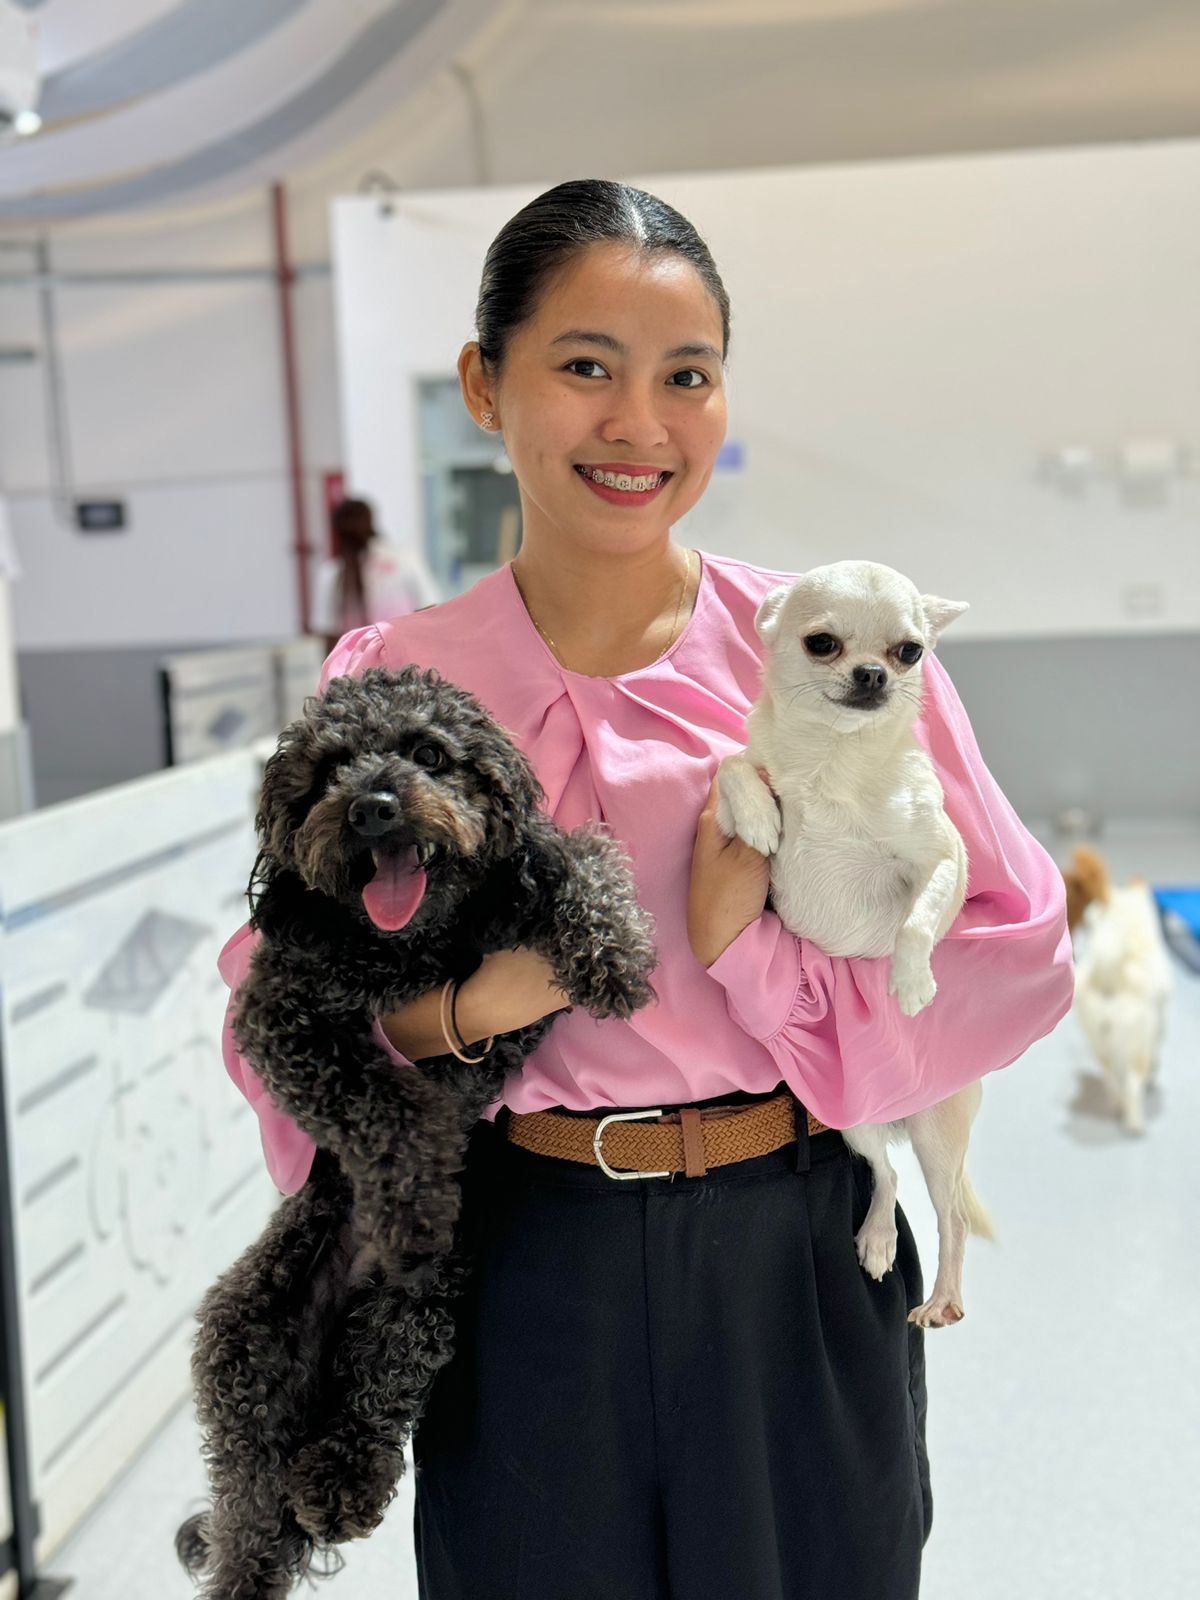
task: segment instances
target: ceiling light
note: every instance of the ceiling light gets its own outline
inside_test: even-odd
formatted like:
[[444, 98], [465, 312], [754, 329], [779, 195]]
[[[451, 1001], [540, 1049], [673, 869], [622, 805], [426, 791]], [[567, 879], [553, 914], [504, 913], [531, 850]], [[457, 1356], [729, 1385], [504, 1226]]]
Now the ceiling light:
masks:
[[13, 128], [16, 134], [23, 137], [31, 136], [39, 132], [42, 127], [42, 118], [35, 110], [24, 110], [17, 113], [13, 120]]

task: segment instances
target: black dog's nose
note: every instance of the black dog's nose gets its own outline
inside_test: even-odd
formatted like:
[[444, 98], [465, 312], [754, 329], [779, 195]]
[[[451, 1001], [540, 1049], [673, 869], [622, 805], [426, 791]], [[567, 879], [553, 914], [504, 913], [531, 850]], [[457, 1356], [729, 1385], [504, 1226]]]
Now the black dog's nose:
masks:
[[887, 669], [880, 664], [861, 664], [853, 668], [852, 675], [856, 691], [871, 693], [881, 690], [887, 682]]
[[357, 832], [367, 838], [379, 837], [391, 831], [400, 816], [400, 802], [395, 793], [380, 791], [357, 798], [349, 808], [348, 819], [351, 826]]

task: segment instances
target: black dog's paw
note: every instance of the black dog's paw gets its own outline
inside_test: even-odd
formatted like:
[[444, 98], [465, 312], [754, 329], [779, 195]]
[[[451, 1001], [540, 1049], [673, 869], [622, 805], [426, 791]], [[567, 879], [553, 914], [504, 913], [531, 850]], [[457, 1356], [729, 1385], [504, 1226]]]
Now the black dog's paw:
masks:
[[574, 1004], [598, 1018], [613, 1017], [628, 1019], [635, 1012], [655, 999], [655, 993], [649, 981], [649, 972], [653, 966], [653, 958], [648, 965], [636, 955], [631, 959], [628, 950], [610, 948], [597, 951], [593, 959], [579, 962], [560, 974], [560, 981]]
[[288, 1495], [298, 1524], [320, 1546], [368, 1536], [379, 1524], [395, 1493], [404, 1465], [403, 1452], [371, 1438], [333, 1434], [305, 1445], [298, 1453], [288, 1473]]
[[554, 923], [543, 949], [571, 1003], [598, 1017], [628, 1017], [655, 998], [649, 979], [658, 961], [653, 938], [653, 920], [637, 900], [635, 883], [628, 863], [616, 841], [588, 827], [568, 835], [564, 845], [569, 870], [556, 898]]

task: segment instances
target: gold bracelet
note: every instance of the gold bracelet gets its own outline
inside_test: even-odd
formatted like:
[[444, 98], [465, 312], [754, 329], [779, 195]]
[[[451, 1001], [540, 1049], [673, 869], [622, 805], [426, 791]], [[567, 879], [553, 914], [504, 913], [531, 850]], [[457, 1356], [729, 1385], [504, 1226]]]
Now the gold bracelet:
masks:
[[462, 1052], [451, 1038], [448, 1026], [448, 1004], [451, 990], [456, 987], [456, 980], [450, 979], [444, 985], [441, 992], [439, 1012], [441, 1029], [448, 1051], [465, 1064], [477, 1064], [485, 1060], [494, 1042], [494, 1035], [488, 1037], [479, 1056], [471, 1058]]

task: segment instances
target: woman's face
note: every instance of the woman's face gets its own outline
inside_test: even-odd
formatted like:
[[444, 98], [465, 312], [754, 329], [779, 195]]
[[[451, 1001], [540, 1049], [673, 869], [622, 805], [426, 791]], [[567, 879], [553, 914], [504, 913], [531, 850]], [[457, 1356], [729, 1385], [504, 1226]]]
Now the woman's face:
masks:
[[492, 397], [521, 491], [527, 538], [536, 526], [594, 550], [632, 551], [656, 541], [696, 503], [708, 482], [726, 430], [721, 314], [693, 265], [674, 253], [643, 254], [623, 244], [591, 245], [549, 284], [533, 317], [514, 333]]

